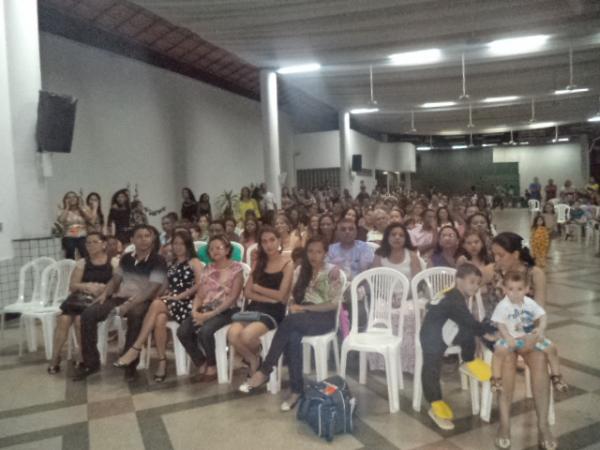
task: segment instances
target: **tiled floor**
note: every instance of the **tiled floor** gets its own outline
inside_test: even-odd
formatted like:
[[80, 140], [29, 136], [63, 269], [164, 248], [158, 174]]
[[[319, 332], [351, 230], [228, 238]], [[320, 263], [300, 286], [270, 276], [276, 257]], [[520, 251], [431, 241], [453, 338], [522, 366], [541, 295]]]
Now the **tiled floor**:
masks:
[[[370, 373], [366, 386], [357, 385], [355, 374], [350, 374], [351, 389], [358, 399], [356, 433], [337, 437], [331, 445], [316, 438], [308, 428], [296, 421], [294, 414], [278, 413], [280, 398], [266, 393], [248, 397], [236, 392], [239, 376], [234, 385], [200, 384], [172, 376], [162, 385], [156, 385], [143, 371], [138, 381], [128, 384], [123, 381], [121, 372], [109, 366], [100, 374], [83, 383], [72, 382], [63, 372], [53, 377], [46, 375], [43, 351], [17, 358], [16, 331], [13, 323], [0, 350], [0, 447], [13, 449], [188, 449], [199, 448], [222, 449], [361, 449], [492, 449], [496, 425], [495, 415], [489, 425], [470, 415], [469, 393], [460, 390], [458, 373], [452, 365], [445, 370], [444, 391], [458, 418], [454, 432], [443, 432], [436, 428], [423, 410], [419, 415], [411, 407], [411, 377], [407, 377], [399, 414], [389, 415], [385, 379], [380, 373]], [[571, 386], [569, 393], [556, 396], [556, 423], [554, 430], [562, 449], [600, 449], [600, 260], [584, 244], [573, 242], [555, 242], [553, 246], [548, 271], [548, 290], [549, 336], [558, 344], [563, 364], [563, 372]], [[516, 389], [512, 426], [513, 450], [536, 448], [535, 416], [532, 401], [524, 398], [524, 384], [521, 376]], [[499, 231], [511, 229], [527, 234], [527, 212], [508, 210], [495, 215]]]

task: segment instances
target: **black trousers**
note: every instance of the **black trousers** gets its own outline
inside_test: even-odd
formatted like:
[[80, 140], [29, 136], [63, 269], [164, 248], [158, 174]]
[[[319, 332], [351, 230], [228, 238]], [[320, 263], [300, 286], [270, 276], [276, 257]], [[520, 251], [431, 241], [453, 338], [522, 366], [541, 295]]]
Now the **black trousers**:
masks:
[[224, 326], [229, 325], [232, 321], [232, 315], [239, 310], [235, 308], [225, 311], [207, 321], [201, 326], [197, 326], [193, 321], [192, 315], [190, 316], [181, 323], [177, 331], [177, 336], [195, 365], [199, 367], [206, 362], [208, 366], [216, 366], [214, 333]]
[[288, 364], [291, 391], [302, 395], [304, 386], [303, 379], [303, 350], [301, 341], [304, 336], [310, 336], [323, 334], [332, 330], [335, 326], [335, 318], [336, 310], [325, 312], [308, 312], [289, 314], [279, 325], [272, 342], [268, 353], [260, 369], [264, 374], [269, 375], [278, 362], [280, 356], [285, 352]]
[[[436, 335], [429, 333], [421, 333], [421, 342], [423, 354], [422, 383], [424, 398], [431, 403], [442, 399], [442, 394], [440, 381], [443, 359], [447, 346], [441, 336], [441, 329], [440, 334]], [[475, 353], [476, 345], [475, 337], [470, 329], [460, 328], [458, 333], [453, 341], [453, 345], [457, 345], [461, 347], [461, 357], [464, 362], [468, 362], [473, 361]]]
[[75, 259], [75, 251], [77, 250], [81, 258], [87, 256], [87, 250], [85, 245], [86, 237], [62, 237], [62, 246], [65, 252], [65, 259]]
[[[90, 368], [98, 368], [100, 365], [100, 356], [97, 347], [97, 329], [98, 323], [106, 320], [110, 312], [116, 307], [124, 303], [128, 298], [112, 296], [106, 299], [104, 303], [96, 303], [86, 308], [81, 315], [81, 335], [82, 355], [85, 365]], [[126, 352], [133, 344], [140, 333], [145, 315], [149, 307], [149, 302], [144, 302], [138, 304], [130, 309], [124, 316], [127, 320], [127, 326], [125, 347], [124, 352]], [[139, 358], [130, 364], [130, 368], [136, 368]]]

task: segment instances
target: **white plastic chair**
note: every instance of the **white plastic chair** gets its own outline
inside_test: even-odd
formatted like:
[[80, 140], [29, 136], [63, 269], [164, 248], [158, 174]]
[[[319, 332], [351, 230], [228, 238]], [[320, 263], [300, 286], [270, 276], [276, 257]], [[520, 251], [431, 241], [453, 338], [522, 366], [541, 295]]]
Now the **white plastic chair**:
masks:
[[[71, 276], [76, 264], [74, 260], [65, 259], [48, 265], [42, 272], [41, 291], [41, 296], [44, 306], [27, 310], [23, 313], [21, 325], [25, 322], [29, 322], [28, 325], [29, 330], [33, 330], [35, 319], [40, 320], [42, 327], [46, 357], [49, 361], [52, 357], [53, 345], [53, 339], [56, 323], [56, 316], [61, 312], [59, 306], [68, 296]], [[33, 332], [29, 332], [27, 337], [29, 341], [36, 338]], [[21, 354], [22, 338], [19, 345], [19, 354]], [[33, 343], [29, 342], [30, 348], [32, 347]]]
[[[189, 374], [190, 366], [190, 360], [185, 349], [177, 337], [177, 331], [179, 327], [179, 322], [172, 320], [167, 322], [166, 326], [171, 332], [172, 336], [176, 370], [177, 376], [180, 376]], [[151, 354], [150, 350], [152, 345], [152, 333], [150, 333], [147, 340], [145, 356], [145, 366], [146, 368], [150, 366], [150, 360]]]
[[[311, 347], [315, 351], [315, 360], [316, 380], [321, 381], [327, 378], [328, 370], [328, 361], [329, 345], [331, 344], [334, 354], [334, 358], [336, 366], [336, 371], [340, 371], [340, 358], [337, 334], [339, 327], [339, 320], [342, 302], [340, 300], [336, 311], [335, 328], [331, 331], [322, 335], [308, 336], [304, 336], [302, 340], [303, 348], [303, 370], [305, 375], [311, 373]], [[341, 283], [342, 287], [341, 291], [344, 292], [347, 286], [347, 278], [345, 273], [340, 270]]]
[[[402, 334], [394, 335], [392, 327], [392, 304], [394, 292], [401, 291], [397, 287], [400, 283], [402, 295], [402, 302], [406, 301], [408, 295], [410, 283], [406, 276], [394, 269], [381, 267], [367, 270], [355, 277], [351, 285], [352, 317], [352, 326], [349, 334], [342, 343], [340, 376], [345, 377], [347, 361], [347, 355], [349, 351], [356, 351], [360, 352], [359, 382], [365, 385], [367, 372], [366, 361], [366, 354], [370, 352], [382, 354], [385, 363], [390, 413], [398, 412], [400, 407], [398, 388], [403, 389], [403, 383], [401, 370], [400, 349], [402, 341]], [[370, 298], [370, 306], [366, 331], [358, 332], [358, 289], [362, 282], [367, 284]]]
[[374, 242], [366, 242], [368, 246], [372, 248], [374, 251], [378, 249], [379, 249], [380, 245], [378, 243]]
[[252, 267], [252, 261], [255, 250], [256, 252], [259, 244], [255, 243], [251, 245], [246, 249], [245, 262], [248, 266]]
[[[0, 331], [2, 340], [4, 340], [5, 315], [11, 313], [21, 314], [32, 308], [38, 308], [42, 306], [44, 301], [41, 296], [41, 288], [42, 272], [46, 267], [55, 262], [54, 259], [47, 257], [39, 257], [23, 265], [19, 271], [18, 292], [16, 302], [7, 305], [0, 309]], [[26, 284], [29, 277], [31, 277], [32, 290], [30, 295], [26, 297]], [[22, 316], [19, 319], [21, 329]], [[30, 347], [30, 351], [35, 351], [36, 349]], [[33, 341], [34, 345], [37, 342]]]
[[541, 212], [541, 205], [539, 200], [535, 199], [529, 199], [528, 204], [529, 212], [533, 215], [539, 212]]
[[[215, 343], [215, 350], [218, 384], [226, 384], [230, 382], [229, 373], [229, 362], [227, 340], [227, 335], [230, 325], [225, 325], [214, 333]], [[241, 262], [243, 270], [243, 285], [244, 287], [251, 272], [250, 266]], [[243, 288], [242, 293], [238, 302], [239, 303], [243, 303]], [[230, 353], [233, 349], [229, 347]]]
[[569, 205], [565, 204], [558, 204], [556, 205], [555, 206], [555, 211], [557, 218], [557, 224], [563, 224], [567, 222], [569, 217], [570, 208]]

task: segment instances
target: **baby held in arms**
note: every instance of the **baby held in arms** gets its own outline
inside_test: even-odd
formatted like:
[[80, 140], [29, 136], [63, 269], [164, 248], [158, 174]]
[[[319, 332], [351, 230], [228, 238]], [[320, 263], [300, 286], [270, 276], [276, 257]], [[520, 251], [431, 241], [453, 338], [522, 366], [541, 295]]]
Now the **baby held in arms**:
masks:
[[560, 373], [559, 357], [555, 345], [544, 336], [547, 323], [547, 316], [543, 308], [531, 298], [526, 296], [528, 289], [528, 282], [525, 274], [517, 272], [510, 272], [504, 278], [504, 290], [505, 296], [496, 307], [491, 319], [496, 325], [502, 338], [495, 342], [492, 366], [493, 376], [491, 380], [492, 391], [496, 392], [502, 390], [502, 382], [501, 375], [504, 358], [512, 352], [523, 352], [530, 341], [534, 341], [533, 350], [542, 352], [546, 355], [550, 368], [551, 380], [555, 388], [561, 392], [566, 392], [568, 387]]

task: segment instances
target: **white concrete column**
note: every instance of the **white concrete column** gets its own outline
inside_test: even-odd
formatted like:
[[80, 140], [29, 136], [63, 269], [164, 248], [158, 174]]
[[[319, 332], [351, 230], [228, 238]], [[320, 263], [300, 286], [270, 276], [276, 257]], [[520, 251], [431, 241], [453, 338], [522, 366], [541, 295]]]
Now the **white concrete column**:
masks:
[[15, 168], [13, 150], [12, 125], [9, 88], [5, 18], [4, 7], [0, 6], [0, 100], [0, 147], [0, 221], [2, 228], [0, 232], [0, 260], [13, 257], [12, 239], [16, 237], [19, 228], [18, 219], [18, 211], [17, 188], [15, 180]]
[[[41, 85], [37, 0], [6, 0], [1, 3], [4, 10], [4, 33], [6, 41], [6, 59], [8, 71], [8, 96], [10, 103], [12, 145], [17, 189], [18, 209], [18, 234], [12, 238], [40, 237], [50, 235], [52, 221], [51, 212], [55, 212], [55, 208], [51, 208], [47, 193], [47, 183], [42, 175], [41, 156], [38, 152], [35, 138], [38, 98]], [[54, 199], [50, 204], [54, 205], [60, 200]]]
[[339, 133], [340, 143], [339, 147], [340, 151], [340, 194], [344, 189], [348, 189], [351, 195], [356, 195], [352, 190], [352, 183], [350, 178], [352, 155], [350, 144], [350, 113], [342, 111], [339, 115]]
[[263, 140], [264, 175], [268, 190], [274, 194], [278, 206], [281, 206], [281, 188], [279, 180], [280, 170], [279, 130], [277, 88], [277, 76], [275, 72], [266, 70], [261, 70], [260, 75], [261, 107], [262, 114]]

